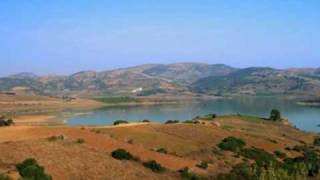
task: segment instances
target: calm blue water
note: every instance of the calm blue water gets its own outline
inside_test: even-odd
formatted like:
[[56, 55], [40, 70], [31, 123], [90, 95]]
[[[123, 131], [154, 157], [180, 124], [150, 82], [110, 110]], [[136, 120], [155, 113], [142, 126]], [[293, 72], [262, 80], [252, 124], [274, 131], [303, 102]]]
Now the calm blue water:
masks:
[[223, 99], [204, 101], [200, 103], [188, 103], [172, 105], [139, 106], [129, 107], [109, 107], [95, 110], [85, 115], [75, 116], [72, 117], [66, 122], [70, 125], [111, 125], [116, 120], [138, 121], [140, 120], [147, 119], [159, 122], [164, 122], [170, 119], [187, 120], [199, 115], [203, 115], [211, 113], [215, 113], [219, 115], [228, 114], [237, 114], [237, 113], [264, 117], [268, 117], [270, 112], [273, 108], [279, 109], [282, 113], [282, 116], [286, 118], [301, 130], [320, 132], [320, 127], [316, 126], [320, 124], [320, 107], [309, 107], [297, 105], [294, 101], [276, 98], [256, 97], [255, 98], [249, 97], [242, 97], [244, 98]]

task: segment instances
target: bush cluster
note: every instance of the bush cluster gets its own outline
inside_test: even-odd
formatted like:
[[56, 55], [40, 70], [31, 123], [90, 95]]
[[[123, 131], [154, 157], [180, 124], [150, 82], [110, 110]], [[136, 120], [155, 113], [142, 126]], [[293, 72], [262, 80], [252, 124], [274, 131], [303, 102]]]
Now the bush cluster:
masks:
[[246, 144], [243, 140], [235, 137], [228, 137], [224, 139], [223, 139], [221, 143], [218, 144], [218, 147], [223, 150], [229, 150], [227, 151], [237, 152], [241, 151]]
[[208, 162], [204, 161], [201, 161], [200, 163], [196, 165], [198, 167], [203, 169], [207, 169], [208, 167]]
[[44, 168], [38, 164], [36, 160], [31, 158], [25, 160], [21, 163], [16, 165], [16, 168], [23, 179], [38, 180], [52, 180], [52, 177], [46, 174]]
[[316, 137], [314, 140], [313, 144], [315, 145], [313, 146], [320, 146], [320, 137]]
[[166, 124], [172, 124], [179, 123], [179, 120], [169, 120], [164, 123]]
[[0, 116], [0, 127], [3, 126], [9, 126], [14, 125], [14, 123], [12, 119], [6, 119], [6, 117], [4, 116]]
[[294, 158], [286, 158], [286, 154], [279, 151], [275, 151], [274, 154], [279, 157], [283, 159], [283, 161], [277, 161], [275, 156], [261, 149], [255, 148], [243, 148], [239, 151], [236, 152], [242, 156], [255, 161], [254, 164], [246, 162], [241, 163], [233, 167], [232, 171], [229, 174], [219, 175], [218, 180], [228, 180], [235, 179], [244, 180], [249, 179], [256, 180], [265, 179], [269, 180], [273, 179], [278, 180], [297, 180], [311, 178], [318, 178], [320, 174], [320, 157], [319, 153], [314, 147], [310, 146], [297, 146], [296, 149], [304, 155]]
[[180, 170], [177, 171], [179, 172], [182, 179], [185, 180], [204, 180], [206, 179], [195, 174], [189, 172], [189, 168], [187, 167], [184, 168]]
[[246, 149], [242, 149], [240, 153], [241, 155], [249, 159], [255, 160], [258, 165], [261, 166], [266, 166], [272, 164], [270, 163], [275, 163], [276, 161], [275, 157], [271, 154], [267, 152], [262, 149], [254, 148], [244, 148]]
[[114, 151], [111, 153], [111, 155], [112, 157], [119, 160], [130, 160], [134, 159], [132, 155], [130, 153], [123, 149], [118, 149]]
[[128, 121], [122, 120], [117, 120], [112, 124], [115, 125], [124, 124], [128, 124]]
[[278, 158], [283, 159], [287, 157], [286, 153], [282, 152], [278, 150], [277, 150], [275, 151], [274, 152], [274, 153]]
[[280, 121], [281, 119], [281, 115], [280, 111], [276, 109], [272, 109], [270, 115], [269, 119], [273, 121]]
[[148, 168], [154, 172], [161, 172], [165, 171], [165, 168], [163, 167], [158, 163], [154, 160], [150, 160], [152, 161], [149, 161], [142, 164], [147, 168]]

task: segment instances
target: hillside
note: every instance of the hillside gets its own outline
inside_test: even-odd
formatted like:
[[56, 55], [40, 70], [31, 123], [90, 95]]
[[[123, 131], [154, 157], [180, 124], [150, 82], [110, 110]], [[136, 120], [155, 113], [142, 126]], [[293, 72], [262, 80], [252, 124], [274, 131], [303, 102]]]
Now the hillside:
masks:
[[240, 69], [235, 68], [221, 64], [177, 63], [168, 65], [156, 64], [150, 64], [99, 72], [93, 71], [83, 71], [67, 76], [40, 76], [30, 73], [21, 73], [14, 75], [0, 78], [0, 92], [10, 92], [25, 95], [45, 95], [62, 97], [63, 96], [85, 97], [100, 96], [147, 96], [160, 94], [171, 95], [187, 95], [193, 93], [204, 93], [221, 95], [226, 94], [249, 94], [253, 95], [266, 94], [296, 94], [307, 93], [309, 95], [317, 95], [320, 91], [320, 69], [291, 69], [281, 70], [269, 68], [263, 68], [255, 67]]
[[[46, 127], [24, 126], [0, 127], [0, 149], [1, 153], [0, 160], [0, 174], [7, 175], [18, 180], [19, 174], [14, 166], [28, 158], [34, 158], [53, 179], [175, 179], [222, 179], [231, 176], [235, 179], [248, 179], [256, 173], [260, 177], [264, 176], [262, 172], [258, 173], [252, 169], [255, 167], [270, 175], [274, 175], [306, 177], [317, 179], [319, 175], [319, 148], [316, 134], [302, 132], [286, 124], [268, 121], [255, 117], [236, 115], [202, 119], [201, 117], [192, 122], [188, 121], [183, 123], [166, 124], [146, 123], [138, 123], [126, 125], [99, 127]], [[119, 148], [123, 149], [136, 158], [129, 160], [117, 160], [111, 153]], [[144, 163], [154, 159], [163, 169], [162, 171], [151, 170]], [[276, 165], [281, 171], [272, 169], [272, 165]], [[305, 168], [296, 169], [298, 165]], [[303, 166], [308, 163], [308, 167]]]
[[[60, 96], [66, 95], [79, 96], [113, 95], [151, 95], [159, 93], [174, 94], [188, 93], [187, 85], [200, 78], [212, 75], [224, 75], [231, 72], [235, 69], [224, 65], [212, 65], [193, 63], [177, 63], [179, 64], [161, 65], [144, 65], [133, 67], [100, 72], [90, 71], [83, 71], [67, 76], [45, 76], [41, 77], [28, 73], [22, 73], [6, 77], [0, 78], [0, 91], [12, 91], [17, 93]], [[22, 90], [18, 91], [17, 92], [17, 88]]]
[[199, 79], [190, 86], [193, 92], [220, 94], [240, 94], [263, 95], [290, 94], [317, 95], [320, 91], [320, 76], [315, 69], [295, 69], [281, 70], [269, 68], [246, 68], [234, 72], [224, 76], [210, 76], [205, 78]]

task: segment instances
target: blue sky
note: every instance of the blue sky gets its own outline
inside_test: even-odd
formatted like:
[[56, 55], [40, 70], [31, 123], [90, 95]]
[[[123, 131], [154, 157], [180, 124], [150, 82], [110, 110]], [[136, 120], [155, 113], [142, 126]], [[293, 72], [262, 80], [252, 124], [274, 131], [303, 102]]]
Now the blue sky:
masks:
[[237, 67], [260, 66], [269, 66], [278, 68], [299, 67], [320, 67], [320, 1], [316, 0], [185, 0], [123, 0], [119, 1], [85, 0], [0, 0], [0, 63], [2, 67], [0, 75], [4, 75], [25, 71], [41, 74], [69, 74], [81, 70], [103, 70], [149, 63], [201, 62], [210, 64], [223, 63]]

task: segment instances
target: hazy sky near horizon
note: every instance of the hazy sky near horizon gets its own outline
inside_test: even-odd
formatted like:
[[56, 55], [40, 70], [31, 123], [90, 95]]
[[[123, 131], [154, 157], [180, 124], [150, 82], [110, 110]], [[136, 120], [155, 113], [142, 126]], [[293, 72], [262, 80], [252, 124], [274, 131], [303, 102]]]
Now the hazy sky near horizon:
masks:
[[199, 62], [212, 64], [221, 63], [237, 67], [260, 66], [269, 66], [277, 68], [302, 67], [320, 67], [320, 0], [181, 0], [72, 0], [0, 0], [0, 57], [1, 69], [0, 76], [20, 72], [33, 72], [39, 74], [69, 74], [81, 70], [103, 70], [149, 63]]

